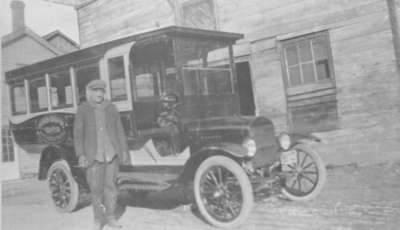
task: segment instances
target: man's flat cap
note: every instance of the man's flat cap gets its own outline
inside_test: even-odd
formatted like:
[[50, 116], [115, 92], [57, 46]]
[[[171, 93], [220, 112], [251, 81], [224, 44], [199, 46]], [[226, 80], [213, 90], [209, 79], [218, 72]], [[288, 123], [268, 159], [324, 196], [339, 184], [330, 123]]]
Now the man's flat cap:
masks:
[[105, 90], [106, 88], [106, 84], [103, 80], [95, 79], [88, 83], [88, 88], [93, 90], [96, 89], [101, 89]]

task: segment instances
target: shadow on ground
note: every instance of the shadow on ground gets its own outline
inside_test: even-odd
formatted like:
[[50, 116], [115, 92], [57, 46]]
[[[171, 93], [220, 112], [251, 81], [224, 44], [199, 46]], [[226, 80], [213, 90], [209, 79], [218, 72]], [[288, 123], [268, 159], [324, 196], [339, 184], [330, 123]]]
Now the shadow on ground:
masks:
[[194, 200], [192, 191], [185, 189], [181, 187], [173, 187], [163, 191], [156, 191], [152, 192], [142, 191], [127, 190], [121, 191], [118, 197], [116, 215], [119, 219], [125, 212], [127, 208], [132, 207], [136, 207], [152, 209], [159, 210], [171, 210], [181, 206], [191, 205], [191, 209], [195, 215], [197, 211], [192, 204]]

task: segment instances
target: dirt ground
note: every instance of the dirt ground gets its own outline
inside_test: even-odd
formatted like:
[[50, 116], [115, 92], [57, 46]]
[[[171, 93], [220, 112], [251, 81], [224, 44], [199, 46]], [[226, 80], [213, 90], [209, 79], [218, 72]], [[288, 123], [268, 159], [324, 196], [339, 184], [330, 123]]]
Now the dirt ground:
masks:
[[[267, 199], [255, 204], [250, 218], [245, 224], [237, 229], [258, 229], [262, 230], [275, 229], [303, 229], [336, 230], [366, 229], [395, 230], [400, 229], [400, 162], [358, 168], [354, 165], [345, 166], [328, 169], [328, 177], [327, 182], [321, 194], [316, 200], [308, 202], [292, 202], [275, 198]], [[62, 214], [56, 212], [49, 201], [46, 183], [32, 178], [2, 184], [2, 230], [77, 230], [90, 229], [92, 221], [92, 211], [90, 207], [85, 207], [72, 213]], [[119, 209], [120, 222], [124, 225], [123, 229], [169, 230], [190, 229], [215, 229], [203, 221], [199, 214], [188, 205], [183, 206], [172, 202], [161, 203], [145, 201], [138, 197], [129, 199], [133, 202], [124, 203], [128, 205]], [[124, 198], [127, 194], [121, 194], [120, 203]]]

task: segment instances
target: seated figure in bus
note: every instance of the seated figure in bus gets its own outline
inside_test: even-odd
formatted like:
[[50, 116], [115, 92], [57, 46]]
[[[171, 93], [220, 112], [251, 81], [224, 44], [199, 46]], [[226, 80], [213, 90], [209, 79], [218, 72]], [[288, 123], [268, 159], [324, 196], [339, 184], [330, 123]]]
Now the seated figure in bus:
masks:
[[167, 146], [163, 146], [165, 147], [159, 146], [159, 151], [164, 155], [170, 155], [179, 152], [179, 135], [181, 130], [180, 115], [179, 111], [177, 109], [178, 104], [179, 106], [178, 97], [175, 93], [169, 93], [164, 95], [160, 99], [160, 106], [157, 112], [157, 118], [156, 122], [159, 127], [166, 130], [171, 136], [171, 143]]

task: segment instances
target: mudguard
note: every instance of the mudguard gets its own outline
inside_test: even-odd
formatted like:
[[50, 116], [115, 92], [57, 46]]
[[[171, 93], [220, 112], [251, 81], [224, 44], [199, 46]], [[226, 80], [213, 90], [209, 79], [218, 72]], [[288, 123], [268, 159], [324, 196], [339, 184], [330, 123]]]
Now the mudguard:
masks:
[[212, 156], [219, 155], [225, 156], [231, 158], [236, 161], [238, 161], [241, 159], [247, 159], [245, 158], [251, 159], [247, 155], [247, 149], [242, 146], [238, 144], [230, 143], [219, 143], [207, 146], [206, 146], [195, 152], [191, 157], [186, 163], [184, 169], [179, 177], [178, 181], [182, 183], [193, 181], [195, 173], [200, 164], [206, 159]]
[[319, 138], [312, 134], [306, 134], [294, 133], [290, 133], [289, 135], [291, 139], [293, 144], [302, 143], [307, 143], [311, 141], [312, 142], [321, 142], [323, 141]]

